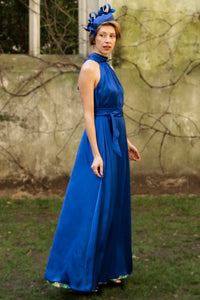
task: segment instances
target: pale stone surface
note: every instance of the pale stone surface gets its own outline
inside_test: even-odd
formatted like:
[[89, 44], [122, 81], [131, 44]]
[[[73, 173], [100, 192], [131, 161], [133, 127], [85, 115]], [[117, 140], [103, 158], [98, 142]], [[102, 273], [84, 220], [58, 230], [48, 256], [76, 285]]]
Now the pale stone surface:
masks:
[[126, 5], [127, 6], [133, 9], [140, 9], [144, 10], [144, 9], [153, 11], [154, 10], [165, 12], [170, 12], [172, 15], [174, 11], [182, 12], [192, 12], [200, 9], [200, 2], [196, 0], [175, 0], [177, 1], [171, 0], [160, 0], [162, 1], [154, 0], [144, 0], [140, 1], [122, 0], [114, 0], [116, 1], [112, 1], [114, 7], [118, 9], [122, 6]]
[[198, 83], [200, 74], [199, 64], [200, 60], [200, 25], [199, 16], [200, 2], [192, 0], [166, 1], [147, 0], [139, 1], [117, 0], [113, 5], [117, 10], [116, 15], [122, 29], [122, 37], [115, 52], [115, 66], [119, 68], [118, 73], [125, 88], [125, 111], [128, 117], [127, 127], [128, 135], [132, 137], [135, 143], [142, 152], [142, 161], [131, 168], [136, 172], [146, 171], [159, 172], [159, 167], [166, 174], [199, 174], [200, 164], [199, 148], [200, 128], [199, 113], [200, 109], [199, 98], [200, 88]]
[[35, 56], [39, 56], [40, 52], [40, 0], [29, 0], [29, 54]]
[[[65, 72], [70, 71], [70, 66], [60, 67], [62, 63], [67, 64], [73, 63], [80, 67], [82, 60], [79, 59], [71, 61], [69, 58], [58, 58], [51, 56], [49, 61], [61, 61], [59, 66], [47, 64], [43, 61], [25, 56], [3, 55], [1, 58], [1, 63], [3, 78], [6, 83], [6, 89], [20, 95], [14, 97], [0, 90], [1, 96], [1, 101], [0, 124], [1, 128], [0, 135], [0, 143], [1, 149], [0, 153], [1, 167], [1, 172], [0, 177], [11, 176], [22, 178], [27, 175], [26, 171], [34, 174], [34, 176], [42, 178], [48, 176], [52, 178], [63, 172], [70, 174], [83, 127], [82, 114], [82, 107], [77, 88], [78, 69], [71, 68], [71, 73], [61, 74], [56, 78], [37, 89], [37, 86], [42, 85], [45, 81], [57, 75], [60, 71]], [[31, 78], [42, 71], [39, 77]], [[27, 84], [21, 91], [20, 87], [26, 84]], [[31, 92], [25, 97], [21, 96], [25, 94]], [[79, 133], [75, 130], [76, 126]]]
[[[200, 137], [200, 103], [199, 99], [200, 91], [199, 79], [200, 75], [200, 26], [199, 15], [200, 3], [194, 0], [182, 1], [117, 1], [111, 5], [117, 9], [116, 13], [122, 28], [122, 37], [118, 44], [114, 54], [112, 63], [125, 90], [125, 102], [124, 111], [129, 139], [137, 146], [141, 153], [142, 159], [139, 163], [131, 162], [131, 179], [136, 183], [133, 188], [133, 192], [138, 193], [179, 192], [190, 193], [195, 192], [200, 185], [200, 157], [199, 153]], [[80, 57], [70, 56], [42, 56], [41, 59], [31, 58], [27, 56], [1, 55], [0, 59], [1, 71], [1, 81], [3, 85], [11, 94], [0, 88], [0, 162], [1, 166], [0, 181], [5, 180], [39, 182], [44, 179], [55, 180], [63, 176], [70, 175], [84, 126], [81, 101], [77, 89], [78, 69], [84, 60]]]

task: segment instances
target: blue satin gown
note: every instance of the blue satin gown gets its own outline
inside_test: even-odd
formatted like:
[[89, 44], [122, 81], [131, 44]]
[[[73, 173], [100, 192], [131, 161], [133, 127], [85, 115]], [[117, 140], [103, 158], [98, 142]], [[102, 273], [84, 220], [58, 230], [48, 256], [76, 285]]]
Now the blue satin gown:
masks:
[[122, 110], [123, 104], [123, 89], [114, 71], [107, 62], [107, 57], [101, 55], [93, 52], [88, 58], [88, 60], [93, 60], [100, 64], [100, 80], [94, 91], [94, 109], [97, 141], [104, 165], [104, 174], [100, 180], [93, 172], [91, 166], [93, 159], [91, 148], [85, 130], [82, 137], [69, 183], [55, 235], [46, 270], [45, 278], [55, 286], [61, 286], [80, 291], [91, 291], [96, 289], [99, 282], [105, 282], [111, 279], [115, 279], [132, 273], [131, 230], [130, 184], [129, 162], [125, 124]]

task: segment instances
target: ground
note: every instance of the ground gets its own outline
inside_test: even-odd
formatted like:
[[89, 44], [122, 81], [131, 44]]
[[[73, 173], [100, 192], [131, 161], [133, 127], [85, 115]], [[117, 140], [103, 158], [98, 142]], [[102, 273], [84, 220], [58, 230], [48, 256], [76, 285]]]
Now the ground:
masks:
[[105, 300], [171, 300], [175, 299], [182, 300], [200, 300], [200, 271], [199, 267], [200, 257], [200, 196], [176, 196], [141, 197], [132, 197], [132, 226], [133, 274], [125, 281], [125, 289], [104, 287], [102, 296], [86, 295], [59, 289], [49, 286], [44, 279], [46, 265], [63, 200], [59, 198], [29, 199], [18, 199], [0, 198], [1, 235], [1, 252], [0, 277], [1, 282], [0, 291], [0, 299], [7, 300], [15, 299], [26, 300], [49, 300], [53, 299], [66, 300], [94, 300], [98, 299]]
[[[200, 177], [196, 175], [191, 175], [184, 174], [177, 176], [168, 175], [164, 174], [156, 174], [136, 174], [133, 176], [131, 176], [131, 187], [132, 195], [159, 195], [163, 194], [168, 195], [172, 194], [187, 195], [200, 195]], [[29, 198], [29, 199], [37, 197], [39, 198], [54, 197], [59, 197], [63, 198], [65, 194], [69, 178], [68, 176], [64, 175], [52, 180], [45, 179], [39, 180], [35, 179], [35, 178], [31, 180], [29, 179], [23, 182], [15, 180], [0, 180], [0, 197], [6, 197], [22, 199]]]

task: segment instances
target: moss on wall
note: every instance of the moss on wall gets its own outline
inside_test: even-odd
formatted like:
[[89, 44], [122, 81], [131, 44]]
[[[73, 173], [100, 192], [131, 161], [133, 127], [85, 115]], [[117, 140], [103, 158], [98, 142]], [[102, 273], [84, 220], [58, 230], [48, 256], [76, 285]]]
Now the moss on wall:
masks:
[[[128, 137], [137, 146], [141, 153], [143, 159], [138, 163], [131, 162], [131, 177], [139, 183], [133, 188], [138, 192], [158, 191], [162, 187], [162, 191], [187, 192], [194, 191], [193, 183], [199, 186], [200, 179], [199, 175], [200, 165], [199, 147], [200, 141], [200, 121], [199, 117], [200, 105], [199, 99], [200, 91], [199, 79], [200, 75], [200, 4], [193, 0], [183, 1], [155, 1], [151, 0], [135, 1], [116, 0], [114, 6], [117, 10], [116, 14], [122, 28], [122, 37], [115, 50], [112, 62], [125, 91], [124, 115], [126, 120]], [[1, 55], [0, 59], [1, 69], [0, 108], [0, 146], [1, 180], [9, 179], [42, 183], [43, 179], [55, 180], [61, 176], [70, 175], [84, 126], [81, 103], [77, 89], [78, 72], [83, 60], [75, 56], [43, 56], [39, 59], [33, 58], [27, 56]]]
[[199, 97], [200, 89], [199, 85], [200, 67], [200, 4], [193, 0], [187, 1], [156, 1], [150, 0], [136, 1], [116, 0], [115, 5], [117, 18], [122, 28], [122, 37], [116, 48], [113, 60], [125, 89], [125, 111], [127, 119], [127, 125], [128, 135], [132, 137], [142, 152], [143, 159], [140, 164], [135, 164], [133, 168], [136, 172], [151, 170], [156, 173], [161, 169], [163, 173], [174, 173], [179, 174], [187, 172], [198, 174], [200, 158], [198, 153], [200, 133], [200, 123], [198, 114], [200, 110]]

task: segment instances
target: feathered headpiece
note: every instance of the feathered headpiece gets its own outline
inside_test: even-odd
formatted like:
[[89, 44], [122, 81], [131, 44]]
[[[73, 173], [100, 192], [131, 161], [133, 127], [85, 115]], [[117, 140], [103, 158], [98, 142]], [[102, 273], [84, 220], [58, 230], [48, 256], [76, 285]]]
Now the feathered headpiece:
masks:
[[114, 20], [113, 14], [111, 13], [115, 12], [115, 9], [112, 9], [110, 5], [111, 4], [107, 4], [99, 8], [98, 14], [94, 13], [96, 12], [92, 12], [89, 14], [89, 18], [87, 27], [83, 28], [87, 31], [90, 31], [91, 33], [90, 39], [92, 37], [94, 37], [96, 30], [100, 24], [104, 23], [105, 22]]

